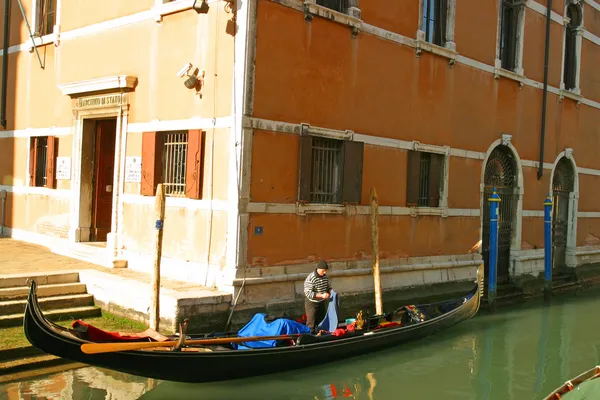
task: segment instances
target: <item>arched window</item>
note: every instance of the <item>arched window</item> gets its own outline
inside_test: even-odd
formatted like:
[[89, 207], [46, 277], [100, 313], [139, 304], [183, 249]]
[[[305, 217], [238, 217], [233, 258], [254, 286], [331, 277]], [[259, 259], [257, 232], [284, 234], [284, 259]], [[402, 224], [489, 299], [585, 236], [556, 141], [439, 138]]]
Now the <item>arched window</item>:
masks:
[[577, 50], [578, 30], [581, 25], [582, 21], [580, 8], [574, 4], [570, 4], [567, 9], [567, 17], [569, 20], [565, 33], [565, 46], [564, 69], [563, 82], [564, 80], [565, 89], [569, 90], [577, 88], [577, 67], [578, 59]]

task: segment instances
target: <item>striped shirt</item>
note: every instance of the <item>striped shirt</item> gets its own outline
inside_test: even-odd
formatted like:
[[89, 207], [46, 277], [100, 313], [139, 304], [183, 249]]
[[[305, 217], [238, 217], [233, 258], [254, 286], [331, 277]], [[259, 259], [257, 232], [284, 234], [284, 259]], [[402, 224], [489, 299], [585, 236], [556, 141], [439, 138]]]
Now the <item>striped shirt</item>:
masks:
[[318, 293], [322, 293], [329, 292], [331, 288], [329, 277], [327, 275], [321, 276], [315, 270], [306, 277], [304, 284], [304, 294], [310, 301], [315, 302], [321, 302], [325, 299], [314, 297]]

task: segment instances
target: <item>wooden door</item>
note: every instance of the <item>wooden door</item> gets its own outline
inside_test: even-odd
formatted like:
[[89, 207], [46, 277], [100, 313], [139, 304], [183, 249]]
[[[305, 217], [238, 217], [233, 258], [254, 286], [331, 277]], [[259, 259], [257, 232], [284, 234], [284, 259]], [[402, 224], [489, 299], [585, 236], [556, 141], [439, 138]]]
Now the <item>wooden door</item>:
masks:
[[116, 119], [100, 120], [96, 122], [96, 141], [94, 163], [94, 195], [92, 224], [91, 241], [106, 241], [106, 238], [111, 229], [112, 203], [114, 188], [113, 184], [115, 153], [116, 123]]

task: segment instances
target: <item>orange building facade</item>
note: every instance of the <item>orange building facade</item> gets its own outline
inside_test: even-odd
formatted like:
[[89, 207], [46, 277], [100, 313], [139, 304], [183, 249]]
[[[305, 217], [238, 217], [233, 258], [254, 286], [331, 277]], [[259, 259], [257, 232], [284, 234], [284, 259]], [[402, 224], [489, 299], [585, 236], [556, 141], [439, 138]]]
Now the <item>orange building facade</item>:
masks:
[[6, 129], [0, 132], [0, 191], [7, 192], [3, 223], [5, 234], [51, 246], [74, 256], [102, 258], [108, 266], [126, 262], [132, 269], [149, 270], [154, 243], [154, 192], [159, 182], [168, 189], [162, 273], [232, 291], [244, 287], [242, 303], [260, 304], [301, 300], [303, 280], [319, 258], [329, 260], [334, 288], [346, 293], [372, 291], [371, 260], [370, 189], [376, 189], [379, 197], [379, 243], [383, 290], [474, 279], [476, 266], [487, 257], [489, 235], [487, 199], [495, 186], [501, 197], [498, 270], [500, 283], [543, 273], [543, 202], [549, 193], [554, 200], [553, 253], [557, 273], [600, 261], [600, 207], [596, 203], [600, 164], [595, 155], [600, 139], [600, 3], [594, 0], [554, 0], [550, 16], [545, 124], [542, 129], [547, 12], [545, 1], [414, 0], [397, 2], [378, 0], [256, 0], [247, 2], [207, 1], [208, 8], [194, 10], [194, 0], [109, 2], [96, 9], [76, 0], [59, 0], [52, 6], [22, 0], [34, 28], [50, 17], [53, 30], [36, 41], [39, 60], [17, 6], [12, 9], [10, 36]]

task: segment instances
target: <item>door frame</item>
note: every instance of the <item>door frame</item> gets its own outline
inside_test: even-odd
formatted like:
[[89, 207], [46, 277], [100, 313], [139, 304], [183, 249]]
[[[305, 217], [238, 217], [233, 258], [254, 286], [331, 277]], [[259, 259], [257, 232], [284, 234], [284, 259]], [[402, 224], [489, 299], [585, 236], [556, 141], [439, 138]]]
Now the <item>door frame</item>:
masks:
[[507, 146], [511, 151], [514, 157], [516, 165], [516, 185], [514, 188], [514, 193], [517, 198], [514, 226], [512, 232], [511, 239], [509, 269], [509, 280], [513, 280], [515, 276], [520, 275], [522, 271], [520, 255], [521, 250], [522, 224], [524, 185], [522, 163], [517, 150], [511, 142], [512, 135], [506, 134], [502, 134], [500, 139], [493, 142], [489, 147], [482, 161], [480, 181], [480, 207], [479, 252], [481, 255], [483, 248], [483, 229], [484, 207], [489, 207], [489, 202], [485, 195], [485, 170], [491, 154], [496, 147], [500, 145]]
[[577, 166], [573, 156], [573, 151], [571, 148], [567, 148], [558, 154], [554, 162], [550, 178], [549, 189], [549, 193], [553, 193], [554, 174], [559, 161], [564, 157], [570, 161], [574, 176], [574, 184], [573, 191], [569, 193], [567, 240], [565, 260], [567, 267], [577, 267], [577, 261], [576, 253], [577, 247], [577, 219], [579, 190], [579, 175]]
[[73, 112], [74, 116], [73, 151], [73, 170], [71, 188], [72, 193], [70, 214], [71, 220], [71, 228], [69, 232], [69, 241], [74, 242], [89, 242], [90, 235], [92, 212], [92, 199], [90, 194], [88, 198], [89, 189], [84, 186], [85, 182], [81, 182], [87, 178], [82, 175], [82, 164], [84, 155], [84, 134], [95, 128], [95, 120], [99, 119], [116, 118], [116, 127], [113, 186], [114, 186], [112, 206], [111, 225], [111, 231], [107, 237], [107, 249], [113, 256], [117, 256], [122, 248], [122, 234], [123, 230], [122, 221], [123, 210], [122, 197], [124, 185], [125, 165], [125, 158], [126, 136], [128, 120], [129, 99], [127, 93], [113, 93], [121, 96], [120, 104], [102, 105], [78, 109], [74, 106]]

